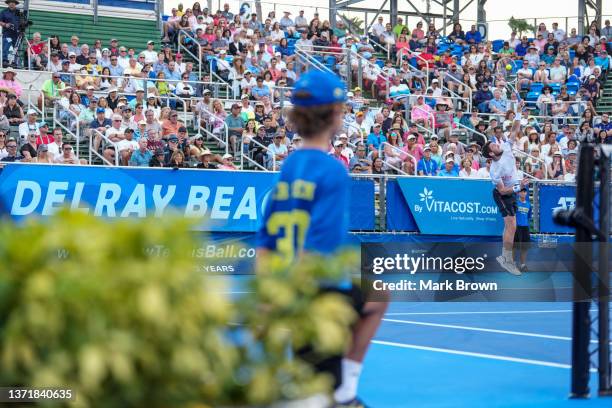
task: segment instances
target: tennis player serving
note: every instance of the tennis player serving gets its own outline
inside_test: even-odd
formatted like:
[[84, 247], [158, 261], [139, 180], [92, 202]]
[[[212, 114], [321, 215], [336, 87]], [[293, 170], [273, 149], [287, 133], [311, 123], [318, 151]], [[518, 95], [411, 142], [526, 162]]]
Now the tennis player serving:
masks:
[[[291, 100], [293, 106], [289, 118], [303, 141], [302, 147], [290, 155], [283, 163], [278, 182], [269, 199], [258, 235], [258, 267], [265, 267], [265, 258], [273, 253], [288, 263], [295, 262], [309, 253], [331, 257], [345, 242], [348, 231], [348, 207], [350, 180], [346, 169], [340, 162], [328, 154], [330, 143], [343, 124], [343, 111], [346, 95], [344, 83], [335, 75], [312, 70], [299, 78], [294, 87]], [[365, 302], [359, 287], [353, 285], [349, 276], [338, 282], [320, 282], [322, 292], [337, 292], [345, 295], [360, 316], [353, 329], [351, 346], [345, 355], [341, 355], [317, 365], [317, 369], [332, 374], [335, 378], [335, 388], [334, 397], [337, 407], [364, 407], [357, 397], [357, 388], [364, 356], [385, 312], [387, 304], [379, 302]]]
[[492, 159], [492, 163], [490, 169], [490, 175], [494, 186], [493, 193], [493, 197], [499, 209], [504, 221], [503, 242], [502, 254], [496, 258], [499, 264], [510, 273], [514, 275], [522, 275], [519, 269], [516, 265], [513, 258], [513, 246], [516, 228], [516, 214], [517, 210], [516, 195], [528, 182], [526, 178], [521, 181], [518, 176], [515, 158], [512, 150], [520, 128], [520, 120], [515, 120], [508, 137], [506, 140], [487, 141], [483, 147], [483, 157]]

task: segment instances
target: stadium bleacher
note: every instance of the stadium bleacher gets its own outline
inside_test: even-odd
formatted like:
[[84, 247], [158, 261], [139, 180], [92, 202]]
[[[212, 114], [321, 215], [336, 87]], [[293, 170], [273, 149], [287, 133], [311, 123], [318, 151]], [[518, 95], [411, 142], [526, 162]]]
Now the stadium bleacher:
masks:
[[[445, 37], [437, 31], [426, 33], [409, 27], [374, 24], [367, 36], [355, 36], [341, 23], [333, 30], [328, 23], [315, 18], [302, 21], [235, 15], [230, 10], [210, 13], [196, 8], [172, 11], [160, 33], [154, 21], [100, 17], [95, 25], [89, 16], [32, 10], [33, 25], [30, 30], [20, 68], [43, 71], [47, 82], [39, 84], [42, 98], [21, 99], [20, 109], [11, 109], [5, 132], [20, 144], [19, 153], [29, 149], [34, 162], [42, 142], [28, 145], [28, 132], [40, 136], [37, 123], [29, 128], [19, 124], [45, 119], [51, 129], [60, 129], [82, 163], [112, 165], [137, 164], [130, 156], [139, 149], [138, 140], [147, 139], [146, 156], [157, 166], [156, 152], [164, 151], [163, 165], [169, 165], [175, 149], [184, 154], [183, 166], [212, 168], [278, 170], [284, 158], [302, 143], [285, 119], [293, 83], [304, 70], [315, 69], [337, 72], [350, 86], [344, 127], [338, 135], [339, 149], [330, 140], [330, 152], [354, 172], [488, 177], [486, 162], [478, 152], [486, 139], [497, 140], [517, 115], [521, 117], [523, 135], [516, 148], [525, 177], [572, 180], [576, 147], [567, 143], [574, 138], [577, 144], [586, 137], [611, 143], [612, 131], [607, 114], [612, 110], [612, 87], [608, 79], [610, 43], [598, 37], [568, 38], [565, 32], [538, 32], [543, 39], [482, 40], [474, 33], [459, 30]], [[12, 91], [11, 74], [4, 72], [0, 93], [4, 101]], [[562, 169], [552, 166], [556, 150], [563, 154]], [[18, 155], [10, 158], [3, 145], [0, 156], [4, 160], [24, 160]], [[452, 171], [441, 171], [450, 157], [453, 161]], [[366, 148], [365, 158], [356, 156], [359, 145]], [[135, 130], [131, 140], [126, 140], [125, 128]], [[113, 118], [121, 118], [120, 128], [113, 130]], [[174, 135], [179, 139], [179, 149], [169, 143]], [[433, 171], [424, 157], [429, 155], [436, 165]], [[528, 137], [534, 130], [540, 136], [535, 141]], [[531, 156], [535, 144], [542, 156]], [[380, 157], [382, 170], [372, 164]], [[280, 132], [281, 145], [272, 143]], [[48, 40], [57, 35], [60, 42]], [[50, 77], [59, 71], [57, 80]]]

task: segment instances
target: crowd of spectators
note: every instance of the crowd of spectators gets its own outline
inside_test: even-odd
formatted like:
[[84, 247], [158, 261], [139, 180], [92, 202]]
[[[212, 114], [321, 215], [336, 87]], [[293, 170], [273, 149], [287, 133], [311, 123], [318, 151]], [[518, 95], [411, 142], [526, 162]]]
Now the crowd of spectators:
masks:
[[[555, 22], [550, 29], [540, 23], [533, 39], [512, 34], [506, 41], [485, 41], [474, 24], [466, 33], [458, 23], [446, 37], [432, 24], [407, 27], [399, 17], [394, 27], [380, 16], [367, 35], [356, 36], [340, 21], [333, 27], [316, 13], [310, 18], [285, 12], [279, 20], [273, 11], [265, 18], [233, 12], [227, 4], [214, 14], [197, 3], [184, 10], [175, 8], [165, 24], [161, 41], [151, 40], [139, 50], [122, 46], [115, 38], [83, 45], [75, 34], [66, 44], [55, 35], [48, 44], [35, 32], [27, 47], [33, 69], [47, 70], [53, 74], [42, 86], [38, 109], [55, 105], [60, 118], [72, 132], [78, 128], [84, 141], [93, 140], [93, 149], [111, 163], [134, 166], [161, 166], [235, 169], [242, 153], [246, 168], [279, 169], [284, 159], [302, 144], [286, 117], [291, 87], [305, 66], [295, 57], [296, 48], [323, 59], [328, 67], [347, 79], [348, 71], [357, 78], [357, 68], [362, 67], [363, 86], [349, 89], [344, 128], [330, 144], [330, 152], [352, 172], [369, 174], [396, 173], [458, 177], [488, 177], [488, 163], [479, 153], [485, 139], [501, 140], [516, 117], [521, 120], [521, 136], [517, 146], [517, 165], [530, 177], [572, 180], [578, 144], [585, 138], [608, 144], [612, 139], [612, 126], [607, 115], [598, 115], [595, 106], [610, 67], [610, 21], [600, 28], [592, 24], [587, 35], [579, 38], [573, 28], [568, 36]], [[14, 70], [6, 69], [0, 82], [0, 131], [0, 160], [38, 161], [43, 149], [45, 160], [65, 162], [60, 128], [45, 131], [36, 110], [27, 108], [18, 100], [23, 90]], [[227, 149], [228, 154], [212, 154], [209, 141]], [[220, 83], [226, 84], [229, 96], [218, 99]], [[175, 50], [179, 43], [188, 50], [189, 56]], [[344, 58], [349, 51], [363, 58]], [[14, 142], [18, 152], [11, 151]]]

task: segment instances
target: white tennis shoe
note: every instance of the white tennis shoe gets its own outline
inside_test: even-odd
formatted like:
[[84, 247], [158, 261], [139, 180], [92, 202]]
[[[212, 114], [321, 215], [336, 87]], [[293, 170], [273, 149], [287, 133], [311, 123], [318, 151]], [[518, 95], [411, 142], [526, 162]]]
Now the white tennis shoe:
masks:
[[511, 274], [515, 276], [519, 276], [522, 275], [521, 271], [518, 269], [514, 262], [509, 262], [501, 255], [495, 258], [502, 268], [503, 268]]

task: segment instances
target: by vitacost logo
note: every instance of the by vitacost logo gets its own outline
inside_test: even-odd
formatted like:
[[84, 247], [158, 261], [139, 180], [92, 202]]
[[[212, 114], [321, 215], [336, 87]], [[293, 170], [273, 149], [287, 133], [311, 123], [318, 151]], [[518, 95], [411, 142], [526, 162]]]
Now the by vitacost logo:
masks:
[[427, 209], [427, 212], [446, 213], [455, 213], [472, 214], [476, 213], [485, 214], [498, 214], [498, 207], [494, 205], [486, 205], [481, 202], [475, 201], [458, 201], [436, 200], [434, 197], [434, 192], [425, 187], [422, 193], [419, 193], [419, 202], [424, 204], [414, 204], [414, 210], [416, 213], [420, 213]]

